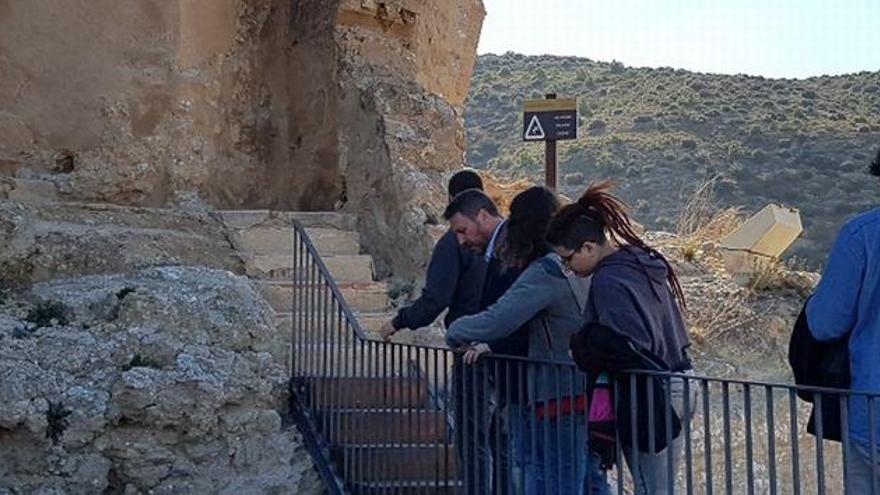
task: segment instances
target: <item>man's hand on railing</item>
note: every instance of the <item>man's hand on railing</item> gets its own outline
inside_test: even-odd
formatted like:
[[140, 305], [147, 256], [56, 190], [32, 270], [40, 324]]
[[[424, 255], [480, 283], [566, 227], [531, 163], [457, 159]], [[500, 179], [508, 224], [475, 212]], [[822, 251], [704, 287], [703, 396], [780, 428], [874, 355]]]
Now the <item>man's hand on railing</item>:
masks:
[[463, 359], [466, 364], [471, 365], [476, 363], [482, 354], [490, 352], [490, 349], [488, 345], [484, 343], [477, 343], [475, 342], [466, 350]]
[[390, 341], [392, 336], [397, 332], [392, 323], [392, 320], [388, 320], [381, 326], [379, 330], [379, 334], [383, 341], [388, 342]]

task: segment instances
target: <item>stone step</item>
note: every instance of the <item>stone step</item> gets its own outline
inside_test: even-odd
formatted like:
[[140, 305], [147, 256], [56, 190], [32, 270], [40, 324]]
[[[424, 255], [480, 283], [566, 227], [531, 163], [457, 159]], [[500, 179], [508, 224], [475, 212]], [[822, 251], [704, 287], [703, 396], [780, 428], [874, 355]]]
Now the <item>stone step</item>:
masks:
[[[345, 300], [353, 311], [372, 313], [378, 313], [386, 311], [390, 304], [387, 292], [387, 285], [379, 282], [372, 283], [338, 283], [337, 285]], [[294, 289], [296, 282], [280, 281], [266, 281], [261, 284], [262, 294], [276, 312], [290, 312], [296, 303], [294, 299]], [[329, 289], [322, 285], [310, 285], [299, 283], [298, 286], [304, 291], [301, 310], [321, 313], [326, 310], [335, 315], [337, 306], [333, 302]]]
[[41, 180], [14, 178], [9, 180], [5, 187], [0, 187], [0, 192], [7, 190], [4, 199], [23, 203], [38, 204], [49, 202], [58, 201], [58, 196], [57, 187], [52, 182]]
[[305, 228], [330, 228], [342, 230], [353, 231], [357, 229], [357, 216], [350, 214], [335, 212], [299, 212], [264, 210], [223, 210], [218, 212], [223, 218], [229, 227], [237, 229], [248, 228], [259, 225], [269, 225], [282, 226], [289, 225], [292, 220], [298, 220]]
[[[393, 444], [397, 443], [416, 444], [443, 443], [447, 438], [447, 418], [442, 411], [423, 409], [408, 409], [400, 408], [379, 410], [359, 409], [346, 411], [334, 410], [332, 414], [319, 411], [318, 428], [324, 427], [325, 433], [331, 443], [336, 444]], [[333, 396], [327, 396], [327, 401], [333, 401]]]
[[[283, 226], [256, 226], [239, 230], [238, 234], [244, 251], [253, 255], [293, 255], [295, 249], [294, 242], [294, 231], [291, 227]], [[307, 228], [306, 231], [312, 243], [322, 257], [330, 255], [356, 255], [360, 253], [360, 240], [357, 232], [328, 228]]]
[[376, 495], [392, 493], [396, 495], [455, 495], [463, 492], [462, 481], [453, 479], [441, 480], [428, 479], [430, 480], [410, 481], [395, 481], [361, 482], [354, 483], [351, 489], [352, 495]]
[[[332, 405], [337, 408], [348, 408], [352, 409], [351, 415], [356, 416], [358, 411], [363, 413], [372, 408], [419, 408], [428, 404], [429, 400], [427, 385], [424, 379], [405, 377], [395, 377], [391, 378], [379, 377], [318, 377], [316, 378], [302, 378], [297, 381], [303, 385], [305, 394], [320, 397], [332, 397]], [[353, 440], [348, 443], [359, 442]]]
[[313, 379], [317, 377], [334, 378], [360, 378], [371, 377], [390, 380], [392, 384], [399, 386], [400, 377], [418, 377], [421, 372], [416, 369], [411, 361], [412, 353], [408, 356], [399, 348], [393, 349], [377, 341], [368, 342], [358, 341], [353, 340], [344, 344], [337, 343], [297, 343], [295, 358], [293, 362], [293, 375]]
[[331, 448], [331, 452], [340, 470], [347, 471], [348, 479], [359, 479], [369, 483], [394, 480], [405, 481], [448, 479], [455, 478], [457, 470], [454, 446], [447, 444], [428, 445], [422, 444], [408, 444], [401, 445], [385, 444], [383, 445], [336, 445]]
[[[372, 338], [378, 338], [378, 332], [383, 323], [392, 319], [396, 314], [383, 311], [378, 313], [356, 313], [355, 316], [363, 329], [367, 332], [368, 336]], [[276, 326], [280, 331], [289, 332], [292, 330], [292, 326], [294, 319], [294, 314], [289, 312], [283, 313], [276, 313]], [[312, 325], [319, 325], [323, 323], [323, 317], [316, 314], [301, 314], [296, 316], [305, 326]], [[343, 328], [345, 328], [345, 323], [343, 323]], [[332, 330], [337, 327], [331, 327]]]
[[[322, 256], [322, 260], [336, 282], [363, 283], [373, 283], [373, 261], [370, 255], [333, 255], [331, 256]], [[248, 266], [253, 276], [269, 280], [290, 281], [294, 277], [293, 268], [294, 260], [292, 254], [268, 255], [258, 255], [248, 259]], [[309, 270], [301, 270], [300, 280], [307, 280], [310, 276], [320, 277], [316, 264], [313, 272]], [[307, 263], [305, 267], [311, 267]]]

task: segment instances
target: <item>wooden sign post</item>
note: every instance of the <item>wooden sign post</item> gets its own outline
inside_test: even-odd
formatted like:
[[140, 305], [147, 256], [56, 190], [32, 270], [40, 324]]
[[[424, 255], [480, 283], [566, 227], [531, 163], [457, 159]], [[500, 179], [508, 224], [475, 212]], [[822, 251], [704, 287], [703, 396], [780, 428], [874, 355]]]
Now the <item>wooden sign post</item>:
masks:
[[525, 142], [540, 141], [545, 141], [545, 185], [555, 191], [557, 187], [557, 140], [569, 140], [577, 138], [577, 103], [575, 98], [563, 99], [557, 99], [555, 93], [546, 94], [545, 100], [525, 100], [523, 110], [523, 134]]

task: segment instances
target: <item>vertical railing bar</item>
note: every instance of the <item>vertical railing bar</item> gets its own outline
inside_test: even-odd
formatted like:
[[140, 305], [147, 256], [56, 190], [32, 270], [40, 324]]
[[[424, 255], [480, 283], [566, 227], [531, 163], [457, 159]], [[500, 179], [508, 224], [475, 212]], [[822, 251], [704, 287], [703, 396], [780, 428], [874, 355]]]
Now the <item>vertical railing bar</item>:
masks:
[[796, 388], [789, 388], [789, 404], [790, 426], [790, 438], [792, 462], [791, 461], [792, 475], [792, 485], [794, 495], [800, 495], [800, 472], [798, 422], [797, 401]]
[[[509, 407], [509, 397], [504, 395], [505, 389], [498, 384], [505, 383], [500, 380], [501, 372], [501, 358], [492, 358], [492, 362], [494, 366], [493, 380], [498, 400], [496, 405], [494, 425], [496, 452], [503, 453], [507, 461], [506, 463], [499, 462], [495, 463], [499, 466], [509, 470], [512, 461], [510, 453], [509, 444], [503, 446], [502, 441], [503, 436], [502, 429], [509, 428], [509, 424], [504, 421], [505, 410]], [[495, 491], [500, 492], [502, 486], [508, 486], [502, 480], [507, 476], [507, 472], [496, 472], [493, 469], [493, 483], [495, 483]]]
[[457, 406], [461, 422], [457, 427], [461, 430], [460, 447], [463, 451], [459, 456], [462, 461], [462, 475], [465, 493], [473, 493], [474, 460], [473, 459], [475, 450], [470, 439], [472, 435], [473, 425], [467, 419], [473, 408], [472, 404], [476, 398], [470, 396], [475, 393], [469, 385], [468, 368], [465, 364], [462, 353], [456, 352], [453, 366], [459, 370], [454, 374], [460, 377], [459, 390], [454, 391], [456, 398], [461, 404]]
[[880, 486], [878, 486], [878, 476], [880, 476], [880, 470], [876, 469], [877, 463], [877, 448], [876, 427], [875, 410], [874, 408], [875, 396], [871, 395], [866, 398], [868, 410], [869, 436], [870, 460], [872, 468], [871, 493], [872, 495], [876, 495], [880, 494]]
[[645, 376], [646, 380], [650, 380], [650, 382], [646, 388], [647, 394], [647, 405], [648, 411], [647, 415], [648, 421], [648, 429], [649, 433], [648, 440], [648, 448], [650, 453], [656, 453], [656, 438], [653, 432], [656, 432], [656, 423], [654, 415], [655, 409], [654, 385], [659, 378], [656, 376]]
[[[622, 440], [620, 434], [620, 428], [616, 427], [614, 429], [615, 439], [617, 482], [617, 487], [618, 495], [624, 495], [624, 470], [623, 472], [624, 455], [622, 445]], [[613, 388], [614, 406], [615, 414], [619, 414], [616, 407], [619, 402], [618, 400], [620, 396], [620, 389], [618, 381], [619, 376], [615, 375], [613, 376], [609, 375], [609, 380]], [[635, 480], [633, 480], [633, 484], [635, 484]]]
[[[575, 493], [578, 491], [577, 482], [577, 475], [580, 471], [581, 458], [578, 454], [578, 447], [577, 442], [578, 438], [577, 431], [581, 426], [577, 414], [577, 410], [578, 396], [576, 388], [577, 373], [574, 367], [568, 367], [569, 373], [569, 394], [571, 402], [571, 412], [572, 416], [571, 421], [575, 432], [572, 436], [571, 443], [571, 458], [573, 462], [571, 476], [572, 489], [571, 493]], [[581, 445], [580, 449], [586, 449], [586, 453], [584, 471], [586, 480], [591, 480], [590, 473], [592, 472], [590, 469], [591, 454], [589, 449], [585, 445]], [[583, 438], [588, 439], [589, 433], [585, 424], [583, 425], [585, 434]], [[584, 416], [588, 418], [588, 411], [585, 406]], [[586, 396], [584, 402], [586, 407]]]
[[[549, 474], [550, 466], [548, 461], [549, 457], [549, 452], [551, 430], [550, 425], [551, 423], [549, 418], [550, 412], [550, 403], [552, 398], [546, 398], [545, 401], [544, 417], [542, 419], [542, 436], [543, 440], [541, 445], [542, 449], [541, 455], [543, 460], [542, 473], [544, 484], [545, 493], [554, 493], [555, 491], [551, 486], [550, 481], [551, 479]], [[549, 382], [551, 378], [551, 374], [549, 371], [549, 365], [545, 363], [540, 365], [540, 371], [542, 378], [541, 383]]]
[[324, 397], [326, 411], [322, 423], [324, 427], [323, 433], [325, 438], [330, 437], [330, 422], [333, 415], [333, 407], [332, 403], [333, 389], [335, 382], [332, 355], [330, 351], [331, 346], [327, 343], [330, 336], [329, 306], [330, 300], [330, 287], [322, 275], [321, 280], [321, 294], [323, 301], [322, 313], [321, 318], [325, 321], [321, 332], [324, 337], [320, 340], [320, 344], [324, 351], [324, 361], [322, 369], [329, 387]]
[[315, 372], [316, 350], [314, 343], [316, 326], [315, 321], [319, 312], [315, 283], [316, 274], [315, 265], [311, 256], [309, 262], [309, 284], [308, 288], [309, 292], [310, 307], [309, 329], [307, 337], [309, 342], [308, 349], [309, 360], [308, 365], [307, 372], [316, 384], [312, 391], [311, 404], [317, 414], [319, 408], [317, 403], [319, 395], [319, 389], [324, 384]]
[[[444, 380], [444, 387], [445, 397], [443, 413], [441, 419], [445, 425], [448, 425], [448, 416], [449, 412], [446, 409], [452, 400], [458, 400], [451, 395], [453, 395], [451, 389], [454, 379], [454, 371], [449, 377]], [[448, 482], [452, 480], [450, 469], [449, 435], [452, 433], [454, 439], [457, 433], [454, 431], [450, 432], [448, 428], [445, 428], [446, 434], [444, 444], [444, 455], [443, 459], [444, 469], [444, 480]], [[444, 374], [449, 374], [449, 357], [450, 351], [444, 350], [440, 351], [443, 358], [443, 366]], [[455, 416], [455, 410], [457, 406], [452, 401], [453, 407], [453, 419]], [[456, 471], [456, 480], [462, 475]], [[454, 428], [461, 428], [461, 425], [455, 425]], [[455, 452], [456, 458], [459, 454]]]
[[675, 489], [675, 484], [674, 455], [675, 451], [674, 444], [675, 440], [672, 435], [673, 425], [672, 417], [675, 412], [673, 407], [672, 388], [673, 385], [671, 376], [667, 375], [662, 378], [666, 384], [664, 390], [666, 397], [666, 415], [665, 413], [667, 442], [666, 446], [667, 460], [667, 471], [666, 476], [668, 493], [674, 493]]
[[[531, 422], [531, 428], [529, 428], [531, 459], [537, 459], [537, 454], [538, 442], [537, 438], [538, 432], [538, 424], [539, 418], [535, 411], [530, 411], [528, 415], [527, 423]], [[541, 372], [537, 369], [538, 365], [534, 363], [526, 363], [526, 369], [527, 371], [526, 376], [535, 378], [529, 380], [528, 387], [529, 392], [528, 396], [537, 402], [536, 388], [537, 386], [536, 382], [539, 380], [538, 373]], [[538, 490], [541, 487], [533, 486], [531, 491]], [[529, 483], [529, 478], [526, 476], [526, 483]]]
[[732, 453], [731, 427], [730, 422], [730, 406], [729, 383], [723, 380], [722, 387], [723, 419], [725, 446], [724, 450], [725, 466], [726, 495], [733, 495]]
[[816, 430], [816, 457], [817, 467], [816, 471], [817, 479], [817, 491], [820, 495], [824, 495], [825, 491], [824, 460], [823, 429], [822, 408], [823, 394], [817, 391], [814, 395], [815, 424]]
[[[628, 374], [630, 390], [630, 403], [631, 407], [630, 416], [630, 427], [631, 431], [630, 446], [630, 458], [626, 460], [631, 464], [631, 469], [634, 486], [638, 486], [640, 482], [644, 478], [641, 474], [639, 462], [639, 454], [640, 450], [639, 446], [637, 421], [638, 411], [637, 388], [637, 380], [635, 374]], [[635, 491], [638, 492], [638, 487]]]
[[754, 466], [753, 447], [752, 428], [751, 405], [751, 389], [748, 383], [742, 384], [743, 390], [744, 412], [745, 428], [746, 452], [747, 491], [749, 495], [754, 495]]
[[686, 491], [689, 495], [693, 495], [693, 447], [691, 439], [691, 424], [690, 419], [693, 414], [690, 396], [690, 379], [685, 373], [681, 378], [683, 381], [683, 390], [684, 394], [683, 401], [683, 412], [681, 420], [683, 422], [685, 450]]
[[473, 430], [474, 440], [474, 466], [473, 464], [475, 486], [481, 489], [483, 478], [482, 473], [483, 467], [482, 449], [486, 447], [483, 442], [484, 434], [482, 426], [483, 420], [481, 413], [486, 406], [485, 401], [485, 390], [480, 391], [480, 377], [476, 365], [466, 365], [471, 371], [471, 381], [475, 391], [473, 404], [474, 408], [474, 426]]
[[[563, 403], [564, 399], [561, 378], [561, 369], [559, 365], [554, 365], [552, 369], [554, 373], [556, 385], [555, 387], [557, 398], [557, 415], [555, 424], [556, 434], [555, 444], [556, 448], [557, 480], [555, 490], [561, 490], [564, 485], [564, 478], [562, 450], [563, 442], [562, 438], [563, 410]], [[548, 426], [552, 423], [549, 421]]]
[[844, 493], [850, 493], [850, 488], [848, 485], [848, 479], [846, 467], [852, 453], [850, 449], [851, 447], [849, 435], [848, 419], [848, 411], [847, 394], [841, 393], [836, 396], [838, 396], [838, 406], [840, 411], [841, 425], [841, 438], [842, 446], [841, 450], [842, 460], [842, 465], [844, 469], [844, 474], [843, 478], [844, 486]]
[[710, 410], [709, 383], [707, 379], [702, 379], [701, 382], [703, 425], [704, 437], [704, 475], [706, 491], [706, 495], [712, 495], [714, 490], [714, 482], [712, 470], [712, 453], [711, 440], [712, 436], [710, 420], [711, 415]]
[[298, 325], [297, 317], [297, 313], [299, 309], [298, 300], [298, 286], [297, 279], [298, 271], [297, 264], [299, 253], [298, 232], [294, 224], [292, 231], [292, 242], [293, 246], [292, 267], [291, 275], [292, 281], [292, 297], [290, 319], [291, 326], [290, 367], [290, 371], [292, 383], [295, 383], [295, 378], [297, 375], [297, 360], [296, 356], [298, 351], [296, 329]]
[[[524, 459], [526, 455], [525, 451], [527, 447], [528, 439], [524, 438], [524, 434], [527, 430], [528, 424], [528, 417], [534, 414], [528, 409], [528, 382], [526, 365], [519, 361], [516, 361], [516, 372], [518, 376], [517, 385], [517, 395], [520, 406], [518, 407], [519, 413], [516, 420], [519, 424], [519, 431], [520, 438], [519, 447], [523, 450], [519, 454], [520, 459]], [[519, 473], [521, 490], [524, 492], [526, 488], [526, 464], [522, 463]]]
[[767, 429], [769, 478], [770, 488], [771, 495], [775, 495], [777, 492], [776, 454], [775, 443], [775, 418], [774, 403], [773, 388], [769, 385], [765, 387], [766, 400], [766, 417]]

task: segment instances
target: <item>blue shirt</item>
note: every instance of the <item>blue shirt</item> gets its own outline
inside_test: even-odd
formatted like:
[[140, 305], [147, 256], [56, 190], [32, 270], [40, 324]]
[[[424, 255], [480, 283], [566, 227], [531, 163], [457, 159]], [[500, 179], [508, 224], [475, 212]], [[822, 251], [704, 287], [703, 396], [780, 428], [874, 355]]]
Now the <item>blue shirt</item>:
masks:
[[[880, 393], [880, 208], [860, 215], [848, 222], [842, 229], [830, 254], [821, 280], [807, 307], [807, 319], [812, 334], [818, 340], [831, 340], [849, 335], [851, 386], [852, 390]], [[870, 441], [867, 401], [862, 397], [854, 397], [850, 404], [850, 433], [853, 439], [865, 445]], [[880, 398], [874, 400], [874, 412], [877, 423], [876, 439], [880, 443]]]

